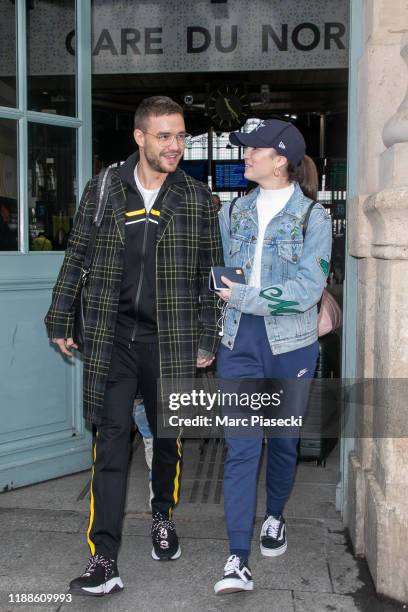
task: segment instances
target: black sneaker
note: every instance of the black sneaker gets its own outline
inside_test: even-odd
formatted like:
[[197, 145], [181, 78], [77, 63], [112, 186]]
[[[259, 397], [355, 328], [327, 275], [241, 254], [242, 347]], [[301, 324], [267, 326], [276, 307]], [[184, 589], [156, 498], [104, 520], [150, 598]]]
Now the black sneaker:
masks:
[[153, 546], [151, 555], [154, 560], [173, 560], [178, 559], [181, 555], [181, 550], [173, 521], [161, 513], [158, 512], [153, 514], [151, 531]]
[[73, 594], [95, 596], [99, 597], [121, 591], [124, 587], [123, 583], [119, 575], [116, 561], [97, 554], [91, 557], [83, 575], [70, 582], [69, 592]]
[[252, 575], [248, 564], [237, 555], [230, 555], [224, 568], [223, 578], [214, 585], [214, 590], [217, 595], [243, 591], [252, 591], [254, 587], [254, 583], [252, 579]]
[[272, 557], [281, 555], [286, 551], [287, 547], [286, 530], [285, 521], [282, 516], [278, 519], [271, 515], [267, 515], [261, 528], [260, 541], [260, 547], [262, 555]]

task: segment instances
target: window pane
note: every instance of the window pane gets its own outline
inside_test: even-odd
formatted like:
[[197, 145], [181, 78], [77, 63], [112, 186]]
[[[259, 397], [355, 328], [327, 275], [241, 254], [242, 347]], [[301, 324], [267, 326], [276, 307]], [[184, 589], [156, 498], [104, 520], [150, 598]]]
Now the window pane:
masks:
[[40, 124], [29, 124], [28, 130], [29, 224], [30, 250], [40, 251], [59, 250], [65, 250], [69, 232], [71, 228], [76, 206], [76, 130], [71, 128], [44, 125]]
[[15, 4], [4, 0], [0, 2], [0, 106], [16, 107], [16, 31]]
[[71, 116], [76, 116], [75, 60], [74, 53], [75, 39], [74, 35], [75, 25], [75, 0], [38, 0], [30, 4], [31, 8], [27, 11], [28, 37], [27, 44], [28, 66], [28, 110]]
[[17, 122], [10, 120], [0, 119], [0, 251], [14, 251], [18, 250], [18, 185], [17, 178], [18, 174], [17, 143]]

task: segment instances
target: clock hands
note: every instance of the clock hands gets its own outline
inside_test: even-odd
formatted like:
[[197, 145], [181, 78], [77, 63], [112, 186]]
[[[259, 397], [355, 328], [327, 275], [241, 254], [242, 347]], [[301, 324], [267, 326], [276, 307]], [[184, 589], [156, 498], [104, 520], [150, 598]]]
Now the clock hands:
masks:
[[224, 98], [224, 102], [226, 107], [235, 118], [237, 121], [239, 118], [239, 116], [235, 111], [230, 104], [228, 99], [225, 96]]
[[227, 129], [238, 128], [244, 124], [249, 112], [250, 104], [246, 95], [242, 93], [238, 86], [224, 85], [210, 92], [207, 103], [208, 113], [214, 125], [223, 129]]

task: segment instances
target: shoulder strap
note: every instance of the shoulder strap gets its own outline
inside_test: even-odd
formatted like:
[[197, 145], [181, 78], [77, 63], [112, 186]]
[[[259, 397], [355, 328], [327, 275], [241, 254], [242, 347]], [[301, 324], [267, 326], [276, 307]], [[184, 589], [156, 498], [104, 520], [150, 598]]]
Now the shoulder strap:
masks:
[[109, 168], [103, 168], [98, 175], [98, 181], [96, 191], [96, 210], [93, 221], [87, 248], [82, 269], [82, 275], [83, 283], [89, 271], [92, 260], [93, 251], [97, 235], [104, 213], [108, 196], [109, 188], [111, 177], [111, 173]]
[[239, 198], [237, 197], [235, 197], [231, 202], [229, 210], [229, 231], [231, 237], [231, 218], [233, 209], [236, 203]]
[[[303, 237], [303, 241], [305, 238], [307, 229], [310, 216], [312, 210], [316, 203], [316, 201], [313, 201], [309, 206], [304, 217], [303, 222], [302, 231]], [[323, 295], [322, 293], [322, 296], [317, 304], [317, 309], [318, 313], [320, 312], [322, 303]]]
[[98, 176], [97, 190], [96, 194], [97, 204], [96, 210], [94, 218], [94, 223], [98, 228], [102, 221], [106, 205], [108, 194], [111, 178], [111, 172], [110, 168], [103, 168], [100, 172]]
[[312, 210], [316, 203], [316, 201], [313, 201], [309, 206], [307, 210], [303, 220], [302, 229], [303, 239], [305, 239], [307, 229], [310, 216]]

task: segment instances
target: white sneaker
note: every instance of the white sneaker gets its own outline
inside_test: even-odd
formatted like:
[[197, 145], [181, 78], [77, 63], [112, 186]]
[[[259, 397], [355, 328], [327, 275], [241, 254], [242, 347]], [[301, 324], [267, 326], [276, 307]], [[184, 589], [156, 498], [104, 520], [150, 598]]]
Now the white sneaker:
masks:
[[265, 517], [265, 519], [261, 529], [260, 540], [260, 546], [261, 554], [264, 556], [274, 557], [283, 554], [287, 550], [286, 527], [284, 518], [282, 516], [278, 519], [271, 515]]
[[215, 594], [219, 595], [229, 593], [244, 591], [252, 591], [254, 587], [254, 583], [252, 579], [252, 575], [248, 565], [239, 556], [231, 555], [228, 559], [224, 569], [224, 574], [222, 579], [215, 584], [214, 588]]

